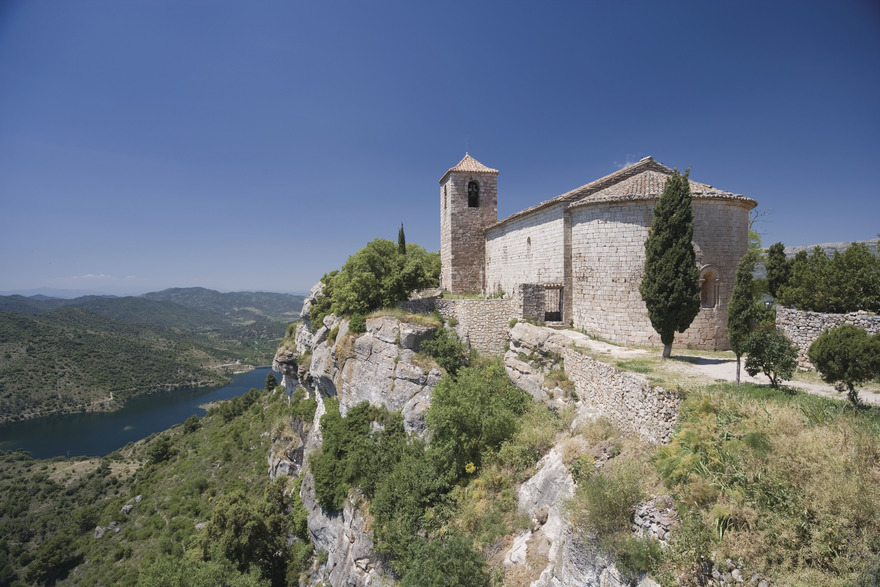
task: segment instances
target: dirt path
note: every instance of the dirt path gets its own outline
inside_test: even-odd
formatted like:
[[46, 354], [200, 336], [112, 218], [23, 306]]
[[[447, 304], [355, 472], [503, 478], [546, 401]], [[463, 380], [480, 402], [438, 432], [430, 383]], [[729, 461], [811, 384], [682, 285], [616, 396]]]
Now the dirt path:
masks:
[[[662, 369], [670, 369], [696, 381], [711, 383], [719, 380], [728, 381], [736, 381], [736, 360], [732, 353], [716, 353], [718, 357], [707, 357], [689, 353], [686, 349], [673, 349], [673, 357], [679, 360], [662, 361]], [[651, 350], [630, 348], [588, 339], [584, 335], [579, 335], [578, 345], [586, 346], [596, 352], [618, 359], [629, 359], [636, 358], [655, 359], [659, 354], [660, 350]], [[795, 380], [783, 382], [787, 387], [808, 393], [833, 399], [847, 401], [846, 394], [836, 391], [832, 385]], [[880, 393], [859, 389], [859, 398], [866, 404], [880, 407]], [[741, 380], [769, 386], [769, 378], [762, 374], [752, 377], [747, 374], [743, 368], [741, 372]]]

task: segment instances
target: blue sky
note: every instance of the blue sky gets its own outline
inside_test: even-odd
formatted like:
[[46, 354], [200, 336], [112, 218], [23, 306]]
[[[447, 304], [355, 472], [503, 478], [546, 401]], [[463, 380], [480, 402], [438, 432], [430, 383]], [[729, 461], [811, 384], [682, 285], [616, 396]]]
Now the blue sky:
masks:
[[790, 245], [875, 238], [880, 230], [880, 7], [875, 0], [772, 2], [453, 2], [298, 2], [3, 0], [0, 4], [0, 291], [42, 287], [128, 293], [194, 285], [224, 290], [303, 291], [375, 236], [394, 240], [403, 221], [408, 241], [439, 249], [439, 178], [468, 151], [484, 164], [499, 169], [499, 218], [612, 172], [649, 154], [669, 167], [691, 168], [691, 178], [756, 199], [767, 214], [759, 228], [767, 245], [780, 240]]

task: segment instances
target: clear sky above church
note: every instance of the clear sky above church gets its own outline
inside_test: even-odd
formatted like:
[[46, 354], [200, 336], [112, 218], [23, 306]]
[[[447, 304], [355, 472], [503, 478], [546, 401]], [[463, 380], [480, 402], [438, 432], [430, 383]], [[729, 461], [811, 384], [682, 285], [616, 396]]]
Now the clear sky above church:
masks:
[[303, 291], [375, 236], [394, 240], [403, 221], [408, 241], [439, 249], [439, 178], [468, 151], [483, 164], [498, 169], [500, 218], [612, 172], [649, 154], [669, 167], [691, 168], [691, 178], [756, 199], [767, 215], [758, 226], [767, 245], [780, 240], [791, 245], [876, 238], [880, 228], [880, 5], [874, 0], [758, 2], [478, 2], [290, 1], [0, 1], [0, 291], [46, 287], [134, 294], [174, 286], [202, 286], [225, 290]]

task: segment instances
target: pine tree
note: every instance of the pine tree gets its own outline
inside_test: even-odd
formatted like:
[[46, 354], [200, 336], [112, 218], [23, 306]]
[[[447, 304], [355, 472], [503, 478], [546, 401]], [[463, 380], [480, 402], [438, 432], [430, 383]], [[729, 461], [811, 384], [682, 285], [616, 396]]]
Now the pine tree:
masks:
[[752, 250], [742, 257], [737, 268], [733, 290], [728, 307], [727, 326], [730, 345], [736, 356], [736, 383], [740, 384], [740, 375], [741, 357], [752, 329], [755, 318], [756, 303], [753, 290], [752, 277], [757, 258], [756, 252]]
[[650, 232], [645, 244], [645, 272], [639, 289], [648, 310], [650, 320], [655, 330], [659, 333], [664, 346], [663, 357], [670, 357], [675, 332], [685, 332], [699, 312], [700, 306], [699, 274], [693, 245], [694, 219], [687, 171], [683, 176], [676, 170], [667, 180], [662, 194], [654, 209], [654, 217]]
[[406, 255], [406, 243], [403, 224], [402, 222], [399, 230], [398, 237], [398, 251], [400, 255]]

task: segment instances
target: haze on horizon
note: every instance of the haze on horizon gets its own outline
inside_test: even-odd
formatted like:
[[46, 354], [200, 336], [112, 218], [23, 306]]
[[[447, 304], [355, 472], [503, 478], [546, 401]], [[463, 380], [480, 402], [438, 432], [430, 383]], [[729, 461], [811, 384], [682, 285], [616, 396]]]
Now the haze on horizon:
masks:
[[499, 218], [587, 183], [649, 155], [669, 167], [691, 168], [691, 178], [756, 199], [768, 213], [757, 227], [768, 244], [802, 245], [876, 238], [880, 228], [880, 108], [880, 5], [873, 1], [743, 2], [512, 3], [304, 2], [283, 3], [73, 0], [57, 3], [11, 0], [0, 7], [0, 291], [50, 288], [126, 295], [177, 287], [201, 286], [222, 291], [302, 292], [374, 237], [395, 238], [403, 221], [408, 241], [439, 249], [438, 179], [467, 152], [499, 171]]

